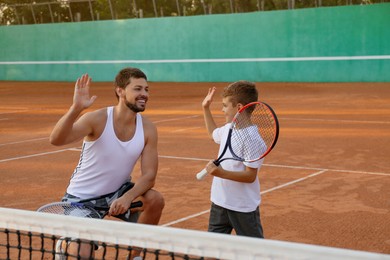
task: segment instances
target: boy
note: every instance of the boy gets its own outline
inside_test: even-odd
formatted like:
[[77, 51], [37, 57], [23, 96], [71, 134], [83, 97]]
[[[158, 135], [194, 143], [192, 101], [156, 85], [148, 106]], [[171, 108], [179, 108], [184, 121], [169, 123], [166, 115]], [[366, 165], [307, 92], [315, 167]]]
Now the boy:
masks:
[[[232, 160], [224, 160], [218, 168], [211, 160], [207, 165], [206, 169], [208, 173], [214, 176], [211, 189], [211, 206], [208, 231], [212, 232], [230, 234], [234, 228], [237, 235], [264, 238], [260, 217], [259, 204], [260, 206], [260, 186], [257, 174], [262, 164], [263, 160], [249, 163]], [[220, 144], [219, 154], [221, 154], [225, 144], [230, 124], [234, 116], [240, 108], [247, 104], [258, 100], [258, 91], [253, 83], [246, 81], [239, 81], [231, 84], [225, 88], [222, 97], [223, 110], [227, 124], [218, 128], [211, 113], [210, 108], [216, 89], [215, 87], [211, 88], [202, 103], [205, 123], [209, 136], [218, 144]], [[228, 150], [224, 157], [231, 157]]]

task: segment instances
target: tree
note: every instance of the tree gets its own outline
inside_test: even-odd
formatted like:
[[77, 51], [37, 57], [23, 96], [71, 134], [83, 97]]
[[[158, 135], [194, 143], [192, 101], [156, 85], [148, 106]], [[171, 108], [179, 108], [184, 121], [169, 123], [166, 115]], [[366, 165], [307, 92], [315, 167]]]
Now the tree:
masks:
[[186, 16], [216, 14], [233, 13], [238, 13], [287, 9], [358, 4], [365, 4], [390, 2], [390, 0], [280, 0], [3, 0], [0, 4], [0, 25], [34, 24], [43, 23], [72, 22], [102, 20], [121, 19], [144, 18], [174, 16]]

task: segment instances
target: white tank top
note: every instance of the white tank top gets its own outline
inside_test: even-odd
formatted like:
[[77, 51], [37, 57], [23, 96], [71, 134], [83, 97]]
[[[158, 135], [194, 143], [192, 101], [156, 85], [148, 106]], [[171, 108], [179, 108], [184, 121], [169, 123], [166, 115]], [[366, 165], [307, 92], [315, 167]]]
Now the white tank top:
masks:
[[142, 116], [137, 113], [136, 120], [136, 129], [133, 137], [131, 140], [124, 142], [118, 139], [115, 133], [113, 123], [113, 107], [107, 107], [107, 121], [104, 129], [100, 137], [94, 141], [84, 141], [80, 157], [79, 163], [74, 171], [67, 189], [67, 193], [85, 199], [103, 195], [116, 191], [121, 185], [127, 181], [131, 180], [131, 174], [135, 165], [143, 150], [144, 146], [144, 134], [142, 120]]

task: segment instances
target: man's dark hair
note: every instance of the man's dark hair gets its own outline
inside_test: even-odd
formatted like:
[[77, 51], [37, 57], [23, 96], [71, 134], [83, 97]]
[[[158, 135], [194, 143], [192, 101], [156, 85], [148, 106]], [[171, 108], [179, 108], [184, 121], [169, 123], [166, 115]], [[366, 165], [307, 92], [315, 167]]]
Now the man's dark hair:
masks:
[[[115, 87], [119, 87], [120, 88], [125, 89], [128, 84], [130, 84], [131, 80], [131, 78], [140, 79], [138, 78], [143, 78], [147, 81], [147, 77], [144, 72], [137, 68], [128, 67], [123, 69], [116, 75], [114, 85], [115, 83]], [[115, 95], [119, 98], [117, 94]]]

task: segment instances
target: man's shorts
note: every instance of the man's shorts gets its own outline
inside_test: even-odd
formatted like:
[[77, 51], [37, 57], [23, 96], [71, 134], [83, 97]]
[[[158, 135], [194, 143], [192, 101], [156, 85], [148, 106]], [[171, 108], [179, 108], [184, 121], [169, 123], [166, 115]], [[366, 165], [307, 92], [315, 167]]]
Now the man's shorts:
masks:
[[[86, 202], [85, 200], [70, 194], [66, 193], [62, 199], [63, 202], [78, 202], [82, 200], [84, 204], [88, 205], [92, 207], [100, 207], [109, 208], [113, 201], [120, 197], [133, 187], [135, 183], [129, 182], [125, 182], [117, 191], [97, 197], [89, 199]], [[132, 222], [136, 223], [138, 221], [139, 213], [138, 211], [130, 213], [130, 208], [126, 213], [115, 216], [114, 217], [121, 219], [127, 222]], [[100, 214], [102, 216], [106, 215], [106, 212], [101, 210], [97, 210]]]

